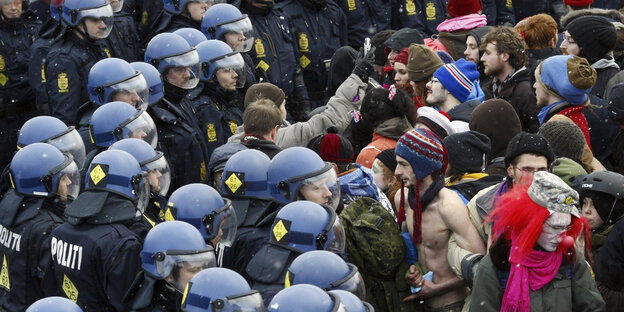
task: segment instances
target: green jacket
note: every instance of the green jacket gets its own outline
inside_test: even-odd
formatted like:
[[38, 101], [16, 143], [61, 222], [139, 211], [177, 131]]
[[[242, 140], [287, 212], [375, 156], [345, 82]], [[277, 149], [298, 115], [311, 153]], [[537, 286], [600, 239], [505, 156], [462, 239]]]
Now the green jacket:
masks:
[[[606, 310], [604, 302], [591, 275], [590, 267], [581, 253], [577, 252], [574, 265], [566, 264], [565, 256], [562, 264], [558, 272], [552, 281], [539, 290], [530, 292], [531, 311], [542, 312], [552, 312], [589, 311], [593, 312]], [[509, 272], [499, 271], [494, 264], [490, 253], [481, 260], [472, 291], [472, 298], [469, 311], [500, 311], [504, 292], [499, 277]], [[570, 271], [571, 278], [568, 278], [568, 271]]]

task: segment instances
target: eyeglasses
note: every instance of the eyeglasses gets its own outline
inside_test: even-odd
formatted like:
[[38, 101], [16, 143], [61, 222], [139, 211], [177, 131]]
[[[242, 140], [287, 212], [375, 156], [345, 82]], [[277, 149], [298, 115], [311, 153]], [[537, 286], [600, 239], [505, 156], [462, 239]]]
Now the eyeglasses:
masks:
[[524, 167], [518, 167], [514, 165], [512, 165], [513, 167], [514, 168], [519, 170], [525, 173], [531, 174], [535, 174], [536, 172], [543, 171], [547, 171], [547, 168], [541, 167], [542, 168]]

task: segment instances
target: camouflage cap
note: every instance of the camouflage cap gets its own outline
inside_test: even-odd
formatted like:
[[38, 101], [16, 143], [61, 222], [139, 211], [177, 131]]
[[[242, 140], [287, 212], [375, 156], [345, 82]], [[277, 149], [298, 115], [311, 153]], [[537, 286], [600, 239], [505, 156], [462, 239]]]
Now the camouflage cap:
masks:
[[580, 217], [578, 209], [579, 201], [579, 194], [557, 176], [551, 173], [543, 171], [539, 171], [534, 174], [533, 181], [528, 190], [529, 197], [537, 204], [547, 209], [552, 213], [554, 212], [569, 213], [577, 217]]

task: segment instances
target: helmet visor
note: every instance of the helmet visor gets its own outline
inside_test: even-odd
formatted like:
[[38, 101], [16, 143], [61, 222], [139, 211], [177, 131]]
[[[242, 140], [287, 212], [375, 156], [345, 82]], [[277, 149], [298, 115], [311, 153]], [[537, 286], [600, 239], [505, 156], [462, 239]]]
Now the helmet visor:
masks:
[[163, 152], [157, 152], [158, 156], [154, 159], [144, 164], [141, 164], [143, 170], [147, 171], [147, 178], [150, 186], [150, 190], [163, 196], [167, 194], [171, 182], [170, 169], [168, 163], [162, 153]]
[[223, 311], [229, 311], [252, 312], [262, 312], [266, 311], [264, 305], [262, 297], [259, 292], [255, 290], [249, 293], [236, 296], [231, 296], [227, 297], [227, 302], [225, 303]]
[[149, 202], [150, 194], [150, 189], [148, 180], [146, 172], [143, 172], [132, 178], [132, 182], [134, 190], [134, 193], [136, 197], [136, 203], [137, 209], [141, 214], [144, 213]]
[[166, 70], [163, 72], [165, 73], [164, 78], [171, 83], [179, 87], [186, 89], [191, 89], [196, 87], [199, 81], [200, 75], [200, 63], [199, 56], [196, 50], [194, 48], [186, 53], [167, 57], [162, 60], [163, 65]]
[[78, 16], [78, 21], [85, 19], [84, 21], [88, 35], [94, 39], [103, 39], [107, 38], [112, 30], [113, 24], [113, 10], [111, 6], [107, 4], [103, 6], [95, 8], [84, 9], [79, 11]]
[[85, 148], [84, 143], [78, 132], [72, 127], [70, 127], [67, 132], [59, 136], [48, 139], [46, 142], [58, 148], [61, 152], [67, 153], [71, 155], [79, 170], [83, 168], [85, 161]]
[[164, 261], [157, 261], [156, 268], [157, 273], [164, 278], [168, 277], [174, 267], [186, 267], [190, 270], [196, 271], [194, 270], [200, 271], [203, 269], [216, 266], [216, 258], [214, 250], [212, 247], [199, 251], [175, 250], [167, 250]]
[[233, 51], [238, 52], [246, 52], [250, 51], [253, 45], [254, 41], [254, 36], [252, 24], [249, 18], [245, 14], [242, 19], [222, 24], [218, 24], [217, 27], [222, 30], [222, 35], [225, 42], [232, 47]]
[[356, 266], [348, 262], [348, 265], [351, 273], [343, 279], [332, 283], [332, 289], [338, 289], [347, 291], [352, 293], [362, 300], [365, 300], [366, 292], [364, 283], [363, 279]]
[[156, 127], [153, 120], [145, 110], [145, 104], [140, 111], [136, 115], [125, 121], [119, 126], [123, 128], [123, 137], [118, 137], [119, 140], [127, 138], [135, 138], [140, 139], [150, 144], [152, 148], [156, 148], [157, 144], [157, 132]]
[[72, 161], [57, 174], [58, 177], [57, 194], [63, 202], [72, 201], [76, 199], [79, 194], [80, 188], [80, 171], [78, 167], [74, 161]]
[[144, 103], [149, 103], [149, 87], [145, 79], [142, 74], [138, 73], [135, 76], [117, 83], [111, 85], [107, 87], [109, 92], [106, 102], [119, 101], [125, 102], [137, 107]]
[[302, 195], [304, 199], [323, 205], [327, 205], [336, 211], [340, 200], [340, 188], [337, 175], [332, 165], [326, 162], [325, 171], [317, 175], [301, 180], [297, 193]]
[[219, 243], [227, 247], [231, 247], [237, 232], [237, 220], [235, 211], [228, 198], [223, 200], [226, 202], [225, 206], [204, 217], [203, 222], [206, 228], [206, 232], [210, 234], [213, 238], [211, 239], [215, 244]]
[[346, 244], [344, 227], [341, 223], [340, 218], [336, 217], [333, 225], [327, 234], [328, 240], [325, 250], [340, 254], [344, 253], [345, 248]]

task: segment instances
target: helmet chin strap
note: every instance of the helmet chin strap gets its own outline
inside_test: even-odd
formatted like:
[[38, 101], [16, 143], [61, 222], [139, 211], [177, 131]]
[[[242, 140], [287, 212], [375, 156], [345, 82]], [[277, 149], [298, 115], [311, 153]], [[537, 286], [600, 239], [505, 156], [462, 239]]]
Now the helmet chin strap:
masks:
[[[82, 19], [79, 23], [79, 25], [73, 28], [76, 31], [85, 39], [88, 41], [92, 42], [96, 42], [97, 39], [93, 38], [89, 35], [85, 21], [85, 19]], [[83, 30], [78, 26], [82, 25]]]

